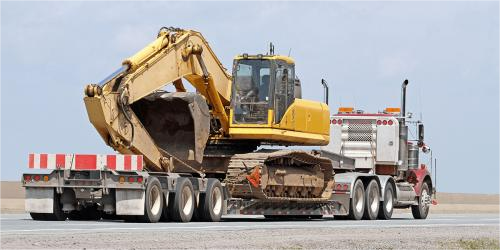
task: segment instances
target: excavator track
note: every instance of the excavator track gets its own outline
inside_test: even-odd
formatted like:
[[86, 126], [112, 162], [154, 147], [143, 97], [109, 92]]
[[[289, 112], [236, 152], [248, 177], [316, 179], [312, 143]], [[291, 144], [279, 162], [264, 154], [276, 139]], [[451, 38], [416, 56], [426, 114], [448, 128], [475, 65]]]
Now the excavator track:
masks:
[[[306, 202], [324, 202], [330, 198], [325, 194], [333, 188], [333, 170], [331, 161], [326, 158], [320, 157], [309, 152], [293, 150], [261, 150], [253, 153], [237, 154], [232, 156], [229, 163], [225, 182], [227, 185], [233, 198], [257, 199], [267, 202], [281, 202], [285, 201]], [[286, 171], [288, 169], [299, 169], [306, 173], [314, 173], [313, 168], [322, 172], [323, 181], [320, 194], [310, 195], [306, 197], [300, 197], [296, 195], [287, 196], [285, 192], [278, 196], [273, 195], [269, 190], [262, 187], [260, 177], [272, 174], [270, 166], [278, 166]], [[293, 187], [287, 186], [283, 183], [282, 188], [289, 189]], [[270, 171], [267, 174], [266, 170]]]

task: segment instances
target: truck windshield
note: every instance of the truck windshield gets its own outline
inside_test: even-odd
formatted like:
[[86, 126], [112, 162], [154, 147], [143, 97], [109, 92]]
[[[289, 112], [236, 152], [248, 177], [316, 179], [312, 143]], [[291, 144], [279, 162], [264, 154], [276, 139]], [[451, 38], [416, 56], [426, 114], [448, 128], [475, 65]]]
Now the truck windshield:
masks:
[[234, 119], [233, 122], [238, 123], [267, 123], [270, 79], [270, 62], [267, 60], [252, 59], [254, 60], [239, 60], [235, 65], [234, 71], [233, 96]]

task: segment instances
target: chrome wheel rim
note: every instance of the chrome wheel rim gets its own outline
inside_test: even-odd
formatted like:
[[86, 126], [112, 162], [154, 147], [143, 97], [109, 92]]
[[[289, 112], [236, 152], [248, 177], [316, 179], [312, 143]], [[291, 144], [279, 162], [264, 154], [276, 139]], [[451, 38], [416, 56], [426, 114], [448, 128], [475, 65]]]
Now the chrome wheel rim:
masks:
[[428, 212], [427, 211], [429, 207], [429, 204], [427, 204], [427, 199], [429, 199], [429, 196], [427, 190], [423, 189], [425, 190], [422, 190], [422, 193], [420, 199], [420, 204], [424, 212]]
[[193, 207], [193, 199], [191, 189], [190, 190], [189, 186], [184, 186], [181, 193], [182, 203], [181, 201], [182, 207], [182, 212], [186, 215], [188, 215], [191, 211]]
[[355, 208], [358, 213], [361, 213], [363, 209], [363, 193], [361, 188], [359, 186], [355, 191]]
[[370, 208], [373, 213], [376, 213], [378, 209], [379, 205], [380, 198], [379, 197], [379, 193], [377, 189], [375, 188], [371, 188], [370, 191], [369, 198], [370, 204]]
[[159, 188], [156, 185], [152, 187], [149, 193], [150, 198], [149, 201], [149, 206], [150, 210], [153, 215], [156, 215], [160, 213], [161, 197]]
[[222, 210], [222, 193], [219, 187], [215, 187], [212, 193], [212, 197], [213, 205], [212, 210], [215, 215], [219, 215]]
[[393, 205], [393, 197], [392, 190], [387, 190], [385, 199], [385, 211], [389, 213], [390, 212], [391, 212]]

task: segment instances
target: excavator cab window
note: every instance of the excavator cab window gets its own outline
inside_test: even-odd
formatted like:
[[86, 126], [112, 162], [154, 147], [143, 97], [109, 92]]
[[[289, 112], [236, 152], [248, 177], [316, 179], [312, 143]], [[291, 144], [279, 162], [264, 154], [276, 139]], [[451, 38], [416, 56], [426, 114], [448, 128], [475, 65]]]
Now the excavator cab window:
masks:
[[271, 66], [269, 60], [253, 59], [250, 60], [244, 59], [235, 62], [233, 75], [234, 79], [233, 88], [233, 110], [234, 114], [233, 119], [233, 123], [254, 124], [266, 124], [268, 121], [268, 112], [270, 99], [269, 92]]

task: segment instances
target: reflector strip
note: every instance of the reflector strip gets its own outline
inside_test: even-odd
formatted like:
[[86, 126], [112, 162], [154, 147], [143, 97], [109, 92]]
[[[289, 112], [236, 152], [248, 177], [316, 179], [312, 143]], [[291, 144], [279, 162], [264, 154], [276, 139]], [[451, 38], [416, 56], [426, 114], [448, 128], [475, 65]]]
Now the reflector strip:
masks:
[[29, 156], [28, 168], [33, 169], [58, 169], [81, 170], [102, 170], [109, 169], [123, 171], [139, 171], [143, 170], [143, 155], [110, 155], [88, 154], [41, 154], [31, 153]]

